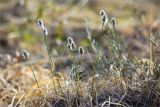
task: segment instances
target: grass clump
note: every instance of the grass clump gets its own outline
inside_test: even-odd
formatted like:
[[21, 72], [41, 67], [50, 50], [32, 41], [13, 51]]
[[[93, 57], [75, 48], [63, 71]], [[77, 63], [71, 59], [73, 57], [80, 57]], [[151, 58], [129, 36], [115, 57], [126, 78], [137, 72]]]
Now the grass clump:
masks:
[[[100, 10], [100, 15], [102, 23], [102, 31], [105, 35], [104, 40], [106, 44], [108, 52], [106, 56], [103, 52], [105, 48], [97, 41], [93, 39], [91, 30], [87, 24], [87, 20], [85, 21], [86, 25], [86, 29], [87, 37], [90, 47], [89, 48], [80, 46], [78, 49], [76, 43], [71, 36], [67, 38], [67, 44], [65, 48], [69, 47], [69, 53], [71, 57], [71, 68], [69, 72], [68, 78], [61, 77], [55, 70], [54, 59], [52, 52], [49, 46], [48, 39], [48, 32], [41, 18], [37, 20], [38, 24], [43, 34], [42, 38], [43, 38], [45, 43], [49, 61], [50, 67], [50, 71], [51, 79], [43, 84], [39, 82], [33, 70], [32, 65], [30, 62], [28, 52], [23, 51], [23, 56], [27, 61], [31, 69], [35, 79], [38, 89], [40, 89], [41, 95], [34, 95], [34, 88], [27, 97], [23, 97], [17, 101], [15, 101], [15, 96], [9, 101], [11, 105], [19, 104], [19, 106], [26, 106], [30, 107], [35, 106], [40, 107], [38, 106], [68, 107], [104, 107], [109, 106], [128, 107], [155, 106], [160, 106], [160, 81], [159, 83], [160, 65], [157, 61], [153, 60], [153, 52], [152, 45], [156, 45], [154, 41], [149, 39], [150, 41], [150, 58], [143, 58], [139, 59], [135, 57], [133, 58], [123, 56], [122, 51], [122, 47], [123, 41], [122, 37], [118, 35], [116, 27], [117, 23], [116, 18], [109, 19], [108, 14], [104, 10]], [[88, 74], [84, 80], [82, 73], [83, 74], [87, 72]], [[84, 64], [88, 61], [90, 65], [86, 65]], [[82, 69], [86, 67], [84, 66], [89, 66], [88, 69]], [[90, 68], [92, 72], [88, 72]], [[3, 97], [0, 101], [4, 101]], [[52, 86], [50, 82], [50, 81], [52, 81]], [[18, 103], [14, 104], [14, 101]], [[156, 49], [157, 51], [157, 44]]]
[[[159, 68], [156, 62], [148, 58], [139, 59], [135, 58], [124, 57], [122, 54], [122, 44], [123, 40], [116, 32], [116, 19], [112, 18], [110, 22], [109, 21], [108, 16], [106, 20], [106, 13], [103, 11], [101, 11], [100, 14], [102, 18], [102, 30], [105, 32], [107, 44], [109, 53], [108, 57], [104, 56], [101, 51], [99, 47], [98, 48], [95, 42], [94, 44], [89, 27], [86, 27], [87, 35], [89, 41], [93, 50], [95, 58], [93, 60], [91, 57], [91, 53], [86, 48], [85, 52], [88, 54], [85, 54], [82, 47], [80, 47], [77, 50], [74, 40], [70, 37], [68, 37], [67, 41], [70, 53], [72, 57], [72, 61], [73, 65], [70, 71], [70, 79], [64, 82], [69, 82], [65, 87], [67, 88], [63, 90], [65, 96], [61, 96], [62, 98], [58, 98], [56, 99], [53, 95], [51, 99], [51, 104], [58, 107], [62, 106], [66, 106], [70, 107], [71, 106], [76, 107], [74, 106], [80, 107], [82, 106], [87, 107], [102, 106], [100, 107], [111, 106], [128, 107], [137, 106], [135, 107], [144, 106], [158, 106], [160, 100], [158, 96], [159, 91], [159, 81], [157, 77], [156, 78], [156, 73], [159, 72]], [[82, 60], [82, 55], [87, 55], [90, 62], [92, 66], [92, 75], [88, 76], [88, 78], [85, 82], [79, 78], [80, 71], [77, 67], [82, 67], [83, 60], [79, 61], [81, 65], [77, 65], [78, 63], [76, 55], [76, 51], [79, 51]], [[82, 72], [88, 72], [87, 71]]]

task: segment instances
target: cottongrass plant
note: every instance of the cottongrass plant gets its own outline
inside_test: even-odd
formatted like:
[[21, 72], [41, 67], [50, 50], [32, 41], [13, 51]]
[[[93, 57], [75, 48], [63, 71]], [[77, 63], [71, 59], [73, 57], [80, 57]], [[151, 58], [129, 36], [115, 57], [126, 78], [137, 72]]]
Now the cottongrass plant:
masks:
[[100, 10], [100, 15], [102, 23], [102, 31], [104, 28], [105, 27], [108, 25], [108, 20], [109, 22], [108, 16], [104, 10]]
[[[70, 70], [70, 77], [74, 77], [74, 80], [76, 80], [76, 81], [79, 80], [78, 71], [76, 67], [77, 66], [76, 55], [75, 55], [75, 52], [77, 49], [76, 49], [76, 45], [74, 41], [73, 38], [69, 37], [67, 38], [67, 45], [69, 49], [69, 51], [72, 57], [72, 60], [73, 60], [73, 66], [72, 66], [72, 70]], [[70, 78], [73, 79], [73, 78]], [[73, 70], [73, 71], [72, 70]], [[71, 72], [72, 71], [72, 72]], [[74, 76], [73, 76], [74, 75]]]
[[[47, 28], [45, 27], [43, 22], [42, 19], [38, 19], [37, 22], [44, 35], [43, 38], [45, 42], [45, 44], [47, 48], [48, 55], [51, 68], [51, 72], [55, 71], [54, 70], [54, 64], [53, 63], [51, 51], [50, 52], [48, 41], [48, 37], [47, 39], [48, 33]], [[52, 74], [53, 74], [53, 73], [52, 72]]]
[[[85, 52], [83, 47], [81, 45], [78, 49], [78, 53], [79, 53], [81, 57], [80, 58], [79, 65], [80, 63], [79, 67], [80, 65], [80, 72], [82, 72], [83, 74], [82, 68], [83, 64], [82, 66], [83, 62], [82, 63], [83, 59], [83, 55]], [[83, 76], [83, 75], [82, 74], [82, 76]]]
[[109, 46], [109, 50], [112, 54], [113, 52], [112, 57], [112, 58], [117, 57], [115, 58], [120, 58], [120, 53], [121, 49], [120, 51], [121, 45], [120, 47], [121, 41], [121, 39], [118, 35], [117, 37], [116, 30], [117, 22], [115, 18], [113, 16], [109, 22], [109, 20], [108, 16], [104, 10], [101, 10], [100, 13], [102, 24], [102, 26], [105, 26], [105, 29], [101, 29], [105, 31], [108, 45]]
[[[56, 87], [54, 79], [55, 75], [53, 74], [55, 74], [54, 69], [55, 69], [52, 57], [53, 57], [52, 54], [52, 53], [49, 47], [48, 40], [48, 32], [46, 27], [45, 27], [43, 22], [42, 19], [38, 19], [37, 22], [44, 35], [43, 38], [44, 39], [47, 50], [49, 60], [51, 69], [50, 72], [52, 76], [53, 85], [56, 95], [57, 93]], [[62, 90], [62, 87], [60, 83], [59, 76], [57, 77], [56, 78], [59, 88], [60, 89], [62, 94], [64, 94]]]
[[30, 61], [30, 57], [29, 59], [30, 55], [29, 52], [25, 50], [22, 50], [21, 55], [22, 53], [22, 57], [27, 61], [30, 68], [34, 77], [36, 83], [38, 88], [40, 88], [40, 86], [37, 79], [31, 64]]
[[[92, 59], [90, 54], [87, 49], [85, 51], [88, 57], [93, 68], [93, 73], [91, 77], [92, 78], [91, 81], [91, 87], [90, 96], [92, 100], [94, 95], [95, 97], [97, 94], [97, 90], [95, 86], [95, 81], [96, 77], [95, 77], [97, 72], [96, 67], [94, 64], [94, 61]], [[96, 55], [96, 57], [98, 53], [99, 54], [98, 50], [95, 44], [96, 44], [96, 41], [92, 38], [91, 34], [92, 36], [92, 32], [89, 26], [88, 21], [89, 20], [85, 20], [85, 29], [87, 34], [87, 38], [89, 41], [91, 47]], [[103, 29], [104, 23], [106, 25], [108, 23], [108, 17], [105, 16], [107, 16], [104, 10], [101, 10], [100, 13], [102, 22], [102, 31]], [[103, 17], [107, 18], [104, 22], [102, 19], [103, 19]], [[92, 106], [92, 102], [90, 102], [91, 104]], [[97, 97], [96, 98], [97, 100]]]
[[[99, 106], [103, 107], [108, 106], [122, 106], [126, 107], [133, 106], [142, 106], [145, 102], [145, 106], [152, 101], [152, 97], [153, 96], [155, 100], [152, 102], [158, 102], [159, 104], [159, 95], [157, 95], [159, 88], [158, 88], [154, 86], [158, 86], [158, 82], [154, 81], [146, 84], [146, 82], [142, 81], [134, 82], [131, 77], [127, 77], [129, 76], [136, 72], [137, 68], [138, 68], [137, 61], [133, 61], [120, 59], [120, 52], [119, 54], [120, 48], [120, 40], [118, 36], [115, 31], [116, 27], [116, 20], [117, 19], [113, 18], [108, 22], [107, 22], [109, 26], [107, 28], [109, 32], [106, 34], [108, 46], [109, 47], [110, 57], [106, 58], [107, 60], [104, 61], [105, 66], [104, 67], [104, 75], [102, 75], [96, 74], [98, 70], [100, 71], [97, 66], [99, 58], [99, 57], [104, 60], [105, 56], [104, 57], [99, 53], [97, 48], [95, 44], [91, 45], [91, 46], [95, 47], [91, 49], [96, 50], [94, 54], [96, 58], [94, 61], [87, 49], [85, 49], [86, 54], [87, 53], [93, 67], [93, 76], [89, 77], [88, 81], [82, 82], [77, 81], [80, 79], [76, 76], [79, 74], [77, 74], [80, 70], [78, 69], [82, 67], [83, 62], [79, 65], [78, 61], [76, 58], [76, 52], [78, 51], [78, 54], [81, 55], [81, 60], [84, 53], [84, 48], [80, 46], [78, 49], [73, 39], [74, 38], [68, 37], [67, 40], [67, 45], [69, 49], [72, 59], [73, 62], [72, 67], [70, 71], [70, 77], [72, 85], [66, 85], [67, 97], [68, 98], [60, 98], [64, 96], [53, 97], [53, 99], [49, 96], [48, 100], [49, 99], [51, 99], [51, 103], [53, 103], [49, 106], [64, 106], [66, 105], [70, 107], [76, 107], [74, 106], [81, 107], [86, 107], [84, 106], [90, 107]], [[40, 25], [45, 37], [47, 38], [48, 33], [46, 28], [45, 28], [43, 23], [42, 23], [40, 19], [39, 24]], [[116, 76], [115, 74], [108, 75], [108, 71], [115, 72], [123, 72], [123, 74], [122, 79], [120, 76]], [[91, 32], [88, 27], [87, 29], [86, 27], [87, 31], [89, 42], [92, 42], [93, 40], [91, 36]], [[103, 16], [105, 13], [103, 10], [100, 14]], [[156, 69], [158, 70], [156, 71], [160, 71], [160, 67]], [[149, 87], [149, 92], [148, 90]], [[82, 91], [79, 90], [81, 89]], [[141, 89], [140, 91], [138, 90]]]
[[[32, 97], [23, 97], [18, 101], [17, 106], [21, 106], [21, 99], [23, 102], [23, 98], [27, 99], [23, 105], [27, 104], [33, 106], [44, 106], [65, 107], [66, 105], [69, 107], [93, 107], [97, 106], [100, 107], [113, 106], [128, 107], [135, 106], [139, 107], [144, 106], [151, 106], [155, 107], [160, 105], [159, 83], [160, 75], [160, 64], [155, 62], [155, 66], [153, 61], [153, 67], [156, 66], [156, 68], [151, 68], [152, 61], [147, 61], [147, 63], [143, 63], [143, 60], [139, 62], [135, 59], [120, 59], [121, 54], [119, 53], [121, 48], [120, 45], [120, 41], [119, 37], [116, 33], [116, 24], [117, 22], [115, 18], [113, 18], [110, 20], [106, 19], [106, 14], [103, 10], [99, 13], [102, 17], [103, 26], [106, 22], [108, 26], [107, 29], [108, 31], [106, 35], [107, 46], [108, 46], [110, 55], [106, 59], [103, 63], [104, 63], [102, 70], [97, 67], [99, 63], [99, 55], [102, 60], [107, 56], [101, 55], [96, 45], [99, 41], [94, 41], [91, 36], [91, 30], [86, 25], [87, 37], [89, 41], [91, 49], [96, 51], [91, 51], [95, 55], [94, 60], [86, 48], [84, 52], [84, 49], [81, 45], [78, 49], [72, 37], [67, 37], [67, 45], [69, 49], [72, 59], [73, 63], [71, 68], [70, 73], [71, 82], [65, 87], [60, 87], [60, 89], [63, 88], [64, 94], [67, 94], [67, 97], [62, 95], [55, 95], [51, 93], [54, 91], [47, 86], [47, 93], [45, 90], [42, 92], [46, 92], [43, 97], [37, 97], [39, 96], [34, 97], [34, 92]], [[76, 73], [83, 70], [78, 69], [82, 67], [83, 61], [80, 65], [76, 57], [78, 51], [78, 55], [81, 55], [81, 60], [85, 51], [88, 55], [86, 56], [90, 59], [90, 63], [93, 67], [93, 75], [89, 76], [88, 80], [84, 81], [78, 81], [79, 79]], [[49, 62], [51, 66], [51, 75], [55, 76], [53, 72], [55, 67], [52, 67], [53, 62], [52, 58], [53, 58], [52, 54], [50, 51], [47, 38], [48, 38], [48, 33], [47, 29], [44, 25], [43, 21], [39, 18], [38, 23], [40, 28], [44, 35], [43, 37], [46, 45], [49, 59]], [[16, 102], [19, 95], [15, 95], [10, 101], [9, 97], [13, 95], [11, 93], [7, 95], [2, 86], [0, 90], [3, 92], [0, 95], [5, 97], [1, 98], [2, 104], [6, 96], [7, 101], [11, 102], [10, 106], [14, 106]], [[35, 74], [30, 62], [30, 55], [27, 51], [23, 50], [21, 55], [27, 60], [28, 64], [32, 71], [35, 81], [39, 89], [39, 85]], [[147, 77], [146, 72], [152, 69], [154, 73], [150, 80], [146, 79]], [[151, 40], [149, 41], [159, 49], [157, 44], [152, 42], [155, 40]], [[97, 71], [102, 71], [102, 75], [97, 74], [96, 75]], [[59, 87], [60, 86], [59, 77], [57, 79]], [[108, 76], [109, 72], [116, 72], [109, 75]], [[47, 105], [42, 105], [43, 101]], [[144, 74], [139, 75], [142, 71]], [[122, 73], [122, 77], [118, 72]], [[15, 80], [11, 79], [11, 83], [13, 81]], [[5, 74], [6, 78], [8, 76]], [[143, 77], [144, 79], [140, 79]], [[8, 82], [10, 83], [10, 79]], [[54, 90], [58, 92], [56, 89]], [[90, 65], [87, 66], [90, 67]], [[0, 70], [1, 72], [1, 67]]]
[[78, 51], [81, 55], [81, 59], [82, 57], [82, 56], [84, 53], [84, 51], [82, 47], [79, 47], [77, 50], [76, 45], [73, 39], [74, 38], [68, 37], [67, 39], [67, 45], [69, 49], [70, 53], [72, 57], [72, 61], [73, 61], [72, 67], [69, 73], [69, 76], [71, 80], [74, 80], [76, 87], [76, 106], [79, 106], [79, 102], [78, 104], [79, 100], [79, 96], [82, 92], [82, 88], [81, 85], [82, 85], [80, 81], [80, 73], [84, 72], [82, 70], [82, 65], [78, 65], [77, 59], [76, 58], [76, 54], [74, 54]]

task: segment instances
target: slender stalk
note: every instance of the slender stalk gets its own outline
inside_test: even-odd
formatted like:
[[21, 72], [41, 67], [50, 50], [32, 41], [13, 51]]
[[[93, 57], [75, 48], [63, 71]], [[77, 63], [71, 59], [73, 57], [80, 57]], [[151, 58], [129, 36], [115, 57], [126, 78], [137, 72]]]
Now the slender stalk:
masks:
[[[80, 83], [79, 83], [79, 74], [78, 74], [78, 70], [77, 69], [76, 55], [70, 50], [70, 53], [72, 57], [73, 64], [75, 68], [75, 71], [74, 72], [75, 72], [75, 74], [73, 78], [74, 78], [77, 92], [76, 94], [77, 94], [77, 97], [79, 95], [80, 92], [79, 92], [79, 89], [82, 90]], [[77, 98], [76, 99], [77, 100]], [[78, 102], [76, 101], [76, 102]], [[73, 69], [74, 70], [74, 69]], [[77, 104], [78, 104], [78, 103]]]
[[74, 53], [73, 56], [73, 63], [75, 67], [75, 71], [76, 73], [75, 78], [77, 82], [79, 80], [79, 76], [77, 68], [76, 57]]
[[[43, 36], [46, 46], [49, 60], [51, 68], [51, 72], [55, 71], [54, 70], [54, 67], [53, 64], [54, 66], [51, 53], [49, 47], [48, 41], [46, 37], [47, 36]], [[52, 72], [52, 74], [53, 74], [53, 73]]]
[[28, 58], [26, 58], [29, 66], [31, 70], [34, 77], [36, 83], [38, 87], [39, 89], [40, 87], [40, 86], [37, 79], [33, 69], [30, 62]]
[[[149, 71], [150, 73], [154, 71], [151, 70], [153, 70], [151, 66], [153, 66], [151, 64], [153, 60], [153, 45], [151, 41], [149, 41], [150, 47], [150, 58], [149, 67]], [[150, 34], [150, 38], [152, 35], [153, 34]], [[148, 78], [149, 80], [149, 75]]]
[[96, 69], [94, 65], [90, 55], [88, 51], [86, 49], [86, 51], [88, 55], [90, 60], [93, 67], [93, 75], [92, 86], [91, 90], [92, 88], [91, 93], [92, 95], [94, 92], [93, 93], [94, 89], [94, 83], [95, 79]]
[[[75, 67], [75, 71], [74, 71], [76, 74], [74, 76], [76, 86], [77, 90], [77, 96], [79, 94], [79, 90], [78, 86], [81, 86], [78, 84], [79, 78], [79, 76], [78, 71], [76, 66], [77, 66], [76, 60], [75, 56], [76, 57], [74, 53], [71, 52], [73, 63]], [[77, 98], [76, 97], [76, 99], [77, 99]]]
[[63, 95], [65, 94], [63, 93], [62, 88], [60, 82], [59, 77], [56, 78], [58, 84], [62, 94]]
[[56, 94], [57, 94], [56, 86], [55, 85], [55, 84], [53, 76], [54, 78], [53, 70], [54, 72], [53, 60], [52, 60], [49, 48], [48, 41], [46, 37], [47, 36], [43, 36], [43, 40], [44, 39], [47, 50], [49, 60], [50, 64], [50, 68], [51, 66], [50, 70], [51, 68], [50, 72], [52, 76], [52, 80], [54, 89]]
[[[48, 41], [46, 37], [47, 36], [44, 36], [44, 40], [46, 45], [49, 58], [49, 60], [51, 68], [51, 73], [54, 78], [54, 73], [53, 75], [54, 71], [54, 67], [53, 64], [54, 66], [52, 58], [52, 53], [50, 51]], [[60, 77], [56, 77], [56, 79], [62, 94], [64, 94], [62, 90], [62, 89], [59, 78]], [[55, 90], [56, 93], [56, 89], [55, 84], [53, 79], [53, 83]]]
[[66, 93], [67, 97], [68, 101], [67, 100], [68, 106], [69, 107], [71, 107], [72, 106], [71, 101], [69, 89], [65, 81], [67, 80], [64, 80], [65, 87], [67, 90], [67, 95]]

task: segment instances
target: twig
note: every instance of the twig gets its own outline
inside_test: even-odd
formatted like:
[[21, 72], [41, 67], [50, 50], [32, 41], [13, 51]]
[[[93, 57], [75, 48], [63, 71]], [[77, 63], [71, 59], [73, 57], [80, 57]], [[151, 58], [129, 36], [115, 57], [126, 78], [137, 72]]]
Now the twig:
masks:
[[105, 107], [106, 102], [107, 103], [111, 105], [121, 106], [125, 107], [125, 106], [121, 104], [108, 101], [107, 101], [103, 102], [103, 103], [101, 107]]

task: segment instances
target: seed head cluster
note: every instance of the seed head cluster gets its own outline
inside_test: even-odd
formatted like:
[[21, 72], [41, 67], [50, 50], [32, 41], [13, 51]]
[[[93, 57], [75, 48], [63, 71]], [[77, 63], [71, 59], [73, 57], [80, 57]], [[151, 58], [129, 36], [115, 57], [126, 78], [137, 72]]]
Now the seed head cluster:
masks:
[[108, 16], [104, 10], [100, 10], [100, 15], [102, 23], [103, 24], [105, 25], [108, 24]]
[[29, 59], [30, 53], [28, 51], [24, 50], [22, 50], [21, 54], [24, 59]]
[[111, 19], [112, 25], [115, 29], [116, 25], [116, 19], [114, 17]]
[[48, 33], [47, 28], [44, 27], [43, 32], [45, 36], [48, 36]]
[[43, 22], [42, 19], [38, 19], [37, 22], [40, 28], [46, 37], [47, 35], [48, 37], [48, 32], [46, 27], [45, 27]]
[[74, 42], [73, 38], [69, 37], [67, 39], [68, 44], [72, 44]]
[[78, 49], [78, 50], [82, 57], [83, 53], [84, 55], [84, 51], [83, 47], [80, 46]]
[[68, 48], [72, 51], [76, 50], [76, 45], [73, 39], [74, 38], [68, 37], [67, 40], [67, 44]]
[[101, 16], [104, 16], [105, 15], [105, 11], [103, 10], [101, 10], [100, 13]]
[[42, 29], [43, 31], [44, 27], [44, 24], [42, 20], [43, 19], [38, 19], [37, 22], [41, 30]]

